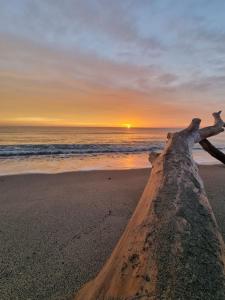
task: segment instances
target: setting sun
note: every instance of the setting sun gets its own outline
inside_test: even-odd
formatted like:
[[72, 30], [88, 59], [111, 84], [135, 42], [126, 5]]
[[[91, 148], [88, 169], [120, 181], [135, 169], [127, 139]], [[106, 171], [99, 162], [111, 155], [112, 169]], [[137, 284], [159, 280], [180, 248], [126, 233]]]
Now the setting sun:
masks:
[[124, 124], [122, 125], [128, 129], [129, 129], [133, 126], [130, 124]]

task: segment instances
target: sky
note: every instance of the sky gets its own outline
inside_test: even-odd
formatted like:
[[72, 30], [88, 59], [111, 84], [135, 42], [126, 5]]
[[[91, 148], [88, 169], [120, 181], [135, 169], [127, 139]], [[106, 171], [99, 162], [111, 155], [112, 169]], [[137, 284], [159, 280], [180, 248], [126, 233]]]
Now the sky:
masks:
[[185, 126], [194, 117], [201, 117], [206, 124], [211, 121], [211, 112], [225, 109], [225, 0], [113, 0], [0, 0], [0, 125], [41, 125], [64, 126], [123, 126], [127, 124], [139, 127], [164, 127]]

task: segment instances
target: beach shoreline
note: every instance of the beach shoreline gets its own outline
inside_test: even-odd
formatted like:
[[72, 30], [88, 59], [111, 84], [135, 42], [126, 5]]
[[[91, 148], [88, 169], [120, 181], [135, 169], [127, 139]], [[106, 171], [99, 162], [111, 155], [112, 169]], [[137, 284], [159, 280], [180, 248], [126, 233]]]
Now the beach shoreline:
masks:
[[[149, 166], [141, 167], [121, 168], [117, 168], [103, 169], [99, 167], [100, 168], [91, 168], [72, 170], [61, 170], [56, 172], [46, 171], [29, 171], [10, 173], [0, 173], [0, 179], [1, 177], [18, 176], [37, 175], [50, 175], [69, 174], [77, 173], [102, 172], [107, 172], [128, 171], [143, 170], [147, 170], [151, 169], [151, 165], [148, 161]], [[214, 162], [208, 163], [196, 163], [200, 168], [203, 167], [223, 167], [222, 163], [218, 161]]]
[[[0, 246], [1, 268], [1, 282], [0, 290], [2, 299], [69, 299], [81, 286], [98, 272], [111, 252], [122, 233], [139, 200], [149, 177], [150, 168], [143, 169], [78, 171], [50, 174], [25, 174], [0, 176], [0, 233], [2, 242]], [[225, 169], [224, 165], [200, 165], [200, 170], [206, 189], [207, 194], [217, 220], [221, 232], [225, 240], [225, 188], [224, 181]]]

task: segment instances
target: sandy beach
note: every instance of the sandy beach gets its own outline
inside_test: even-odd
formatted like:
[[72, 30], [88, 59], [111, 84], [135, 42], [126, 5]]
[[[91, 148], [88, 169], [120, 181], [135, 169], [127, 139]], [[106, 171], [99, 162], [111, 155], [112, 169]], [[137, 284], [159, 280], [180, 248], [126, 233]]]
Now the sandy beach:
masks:
[[[137, 170], [76, 172], [46, 175], [42, 174], [4, 176], [0, 177], [0, 262], [0, 292], [2, 300], [15, 299], [70, 299], [72, 294], [85, 282], [91, 278], [99, 271], [118, 240], [142, 193], [150, 173], [150, 169], [139, 169]], [[200, 171], [205, 184], [207, 193], [221, 231], [225, 240], [225, 186], [224, 182], [225, 168], [221, 165], [215, 166], [201, 166]]]

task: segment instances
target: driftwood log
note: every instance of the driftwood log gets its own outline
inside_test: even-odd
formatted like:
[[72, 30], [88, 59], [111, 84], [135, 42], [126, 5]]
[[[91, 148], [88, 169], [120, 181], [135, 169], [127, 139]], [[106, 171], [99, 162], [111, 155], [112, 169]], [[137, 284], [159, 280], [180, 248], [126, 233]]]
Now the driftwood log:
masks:
[[199, 129], [200, 119], [193, 119], [189, 127], [179, 132], [168, 135], [168, 140], [164, 150], [161, 154], [152, 153], [150, 157], [153, 167], [149, 181], [133, 215], [112, 254], [96, 278], [87, 283], [75, 296], [75, 300], [98, 300], [121, 299], [132, 300], [136, 299], [167, 300], [225, 300], [225, 246], [217, 225], [214, 215], [207, 198], [202, 181], [199, 175], [197, 166], [193, 160], [191, 151], [194, 144], [223, 131], [224, 124], [218, 112], [213, 114], [215, 125]]

